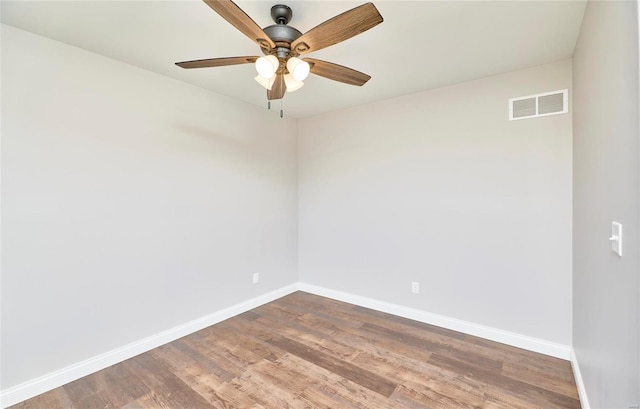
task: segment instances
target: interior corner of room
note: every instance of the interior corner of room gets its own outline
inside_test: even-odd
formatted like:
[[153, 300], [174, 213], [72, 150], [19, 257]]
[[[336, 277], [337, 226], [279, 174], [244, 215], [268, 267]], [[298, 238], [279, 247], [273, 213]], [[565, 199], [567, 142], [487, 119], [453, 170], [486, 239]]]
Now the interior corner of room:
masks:
[[[3, 1], [1, 65], [2, 143], [0, 406], [5, 407], [299, 290], [455, 330], [571, 361], [583, 408], [628, 408], [640, 401], [640, 102], [638, 1], [587, 1], [571, 54], [556, 59], [428, 89], [418, 89], [359, 105], [355, 96], [336, 101], [336, 108], [306, 116], [312, 105], [301, 92], [314, 93], [313, 83], [282, 103], [298, 115], [278, 117], [264, 107], [13, 26], [3, 10], [19, 2]], [[509, 99], [559, 91], [568, 96], [566, 113], [509, 121]], [[622, 241], [622, 256], [611, 247]], [[392, 2], [380, 2], [382, 15]], [[612, 221], [624, 227], [612, 232]], [[176, 1], [161, 6], [178, 8]]]

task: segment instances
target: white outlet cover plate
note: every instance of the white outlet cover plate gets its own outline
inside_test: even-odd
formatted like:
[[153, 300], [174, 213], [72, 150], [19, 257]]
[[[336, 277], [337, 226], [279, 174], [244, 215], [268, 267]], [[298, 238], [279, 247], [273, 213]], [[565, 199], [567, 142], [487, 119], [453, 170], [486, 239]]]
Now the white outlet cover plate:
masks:
[[620, 256], [622, 256], [622, 249], [623, 231], [622, 224], [618, 222], [612, 222], [611, 229], [611, 235], [610, 239], [611, 243], [611, 247], [614, 252]]

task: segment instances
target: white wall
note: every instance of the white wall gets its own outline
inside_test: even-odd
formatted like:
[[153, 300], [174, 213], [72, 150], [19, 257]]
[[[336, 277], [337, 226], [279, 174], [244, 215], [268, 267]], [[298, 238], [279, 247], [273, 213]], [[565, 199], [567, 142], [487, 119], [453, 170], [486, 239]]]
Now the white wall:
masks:
[[[625, 408], [640, 403], [640, 303], [640, 220], [640, 163], [639, 96], [639, 57], [637, 1], [606, 2], [589, 1], [574, 55], [574, 225], [574, 314], [573, 333], [575, 354], [580, 367], [590, 406], [594, 408]], [[623, 223], [623, 258], [619, 257], [612, 252], [608, 241], [612, 220]]]
[[[508, 98], [571, 87], [571, 64], [568, 60], [311, 118], [299, 121], [299, 269], [302, 282], [413, 308], [570, 346], [571, 342], [571, 114], [509, 122], [507, 118]], [[421, 293], [417, 295], [410, 292], [410, 281], [420, 281]]]
[[[297, 206], [296, 121], [279, 118], [276, 114], [72, 47], [2, 25], [2, 368], [2, 390], [283, 286], [297, 282]], [[261, 272], [261, 282], [254, 286], [250, 280], [253, 272]]]
[[[512, 122], [506, 121], [507, 98], [569, 87], [571, 62], [565, 61], [305, 120], [299, 123], [230, 99], [7, 26], [2, 26], [2, 237], [2, 390], [297, 281], [297, 237], [300, 233], [300, 269], [302, 281], [569, 345], [570, 304], [570, 115]], [[408, 294], [410, 280], [422, 282], [421, 295]], [[251, 273], [261, 272], [261, 284], [252, 286]], [[300, 226], [298, 230], [297, 182], [300, 187]], [[296, 154], [303, 169], [298, 181]], [[302, 145], [296, 153], [297, 134]]]

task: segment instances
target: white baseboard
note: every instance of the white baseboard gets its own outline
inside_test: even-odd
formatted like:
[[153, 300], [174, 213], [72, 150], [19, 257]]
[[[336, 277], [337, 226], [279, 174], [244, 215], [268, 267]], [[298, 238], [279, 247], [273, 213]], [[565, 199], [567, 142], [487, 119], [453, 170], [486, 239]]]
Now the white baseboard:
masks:
[[589, 409], [591, 408], [587, 397], [586, 390], [583, 379], [581, 373], [578, 361], [574, 350], [572, 350], [570, 360], [573, 371], [576, 384], [581, 404], [582, 409]]
[[466, 321], [430, 313], [424, 311], [377, 300], [300, 282], [300, 290], [314, 294], [365, 307], [403, 317], [476, 336], [498, 342], [570, 361], [572, 349], [570, 346], [551, 342]]
[[132, 343], [96, 356], [7, 389], [0, 392], [0, 407], [5, 408], [105, 368], [205, 328], [297, 291], [299, 287], [298, 282], [218, 311]]

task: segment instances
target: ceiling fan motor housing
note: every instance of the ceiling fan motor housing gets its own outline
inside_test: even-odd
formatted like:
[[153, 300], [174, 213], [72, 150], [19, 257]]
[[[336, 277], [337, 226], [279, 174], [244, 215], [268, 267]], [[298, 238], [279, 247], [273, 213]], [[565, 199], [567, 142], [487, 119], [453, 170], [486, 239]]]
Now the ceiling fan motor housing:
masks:
[[262, 30], [277, 44], [279, 42], [286, 42], [290, 44], [302, 35], [300, 31], [291, 26], [278, 24], [266, 27]]
[[292, 9], [286, 5], [278, 4], [271, 7], [271, 16], [276, 24], [264, 28], [263, 31], [276, 45], [276, 55], [280, 58], [286, 58], [289, 56], [291, 43], [300, 37], [303, 34], [295, 28], [287, 25], [293, 15]]

